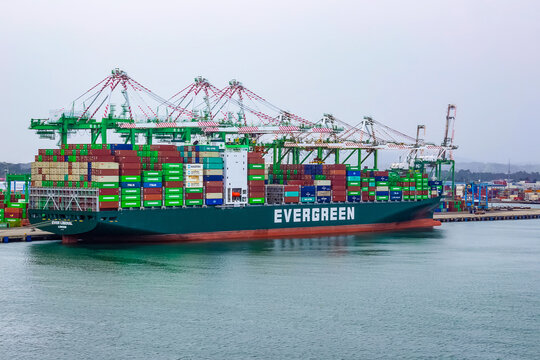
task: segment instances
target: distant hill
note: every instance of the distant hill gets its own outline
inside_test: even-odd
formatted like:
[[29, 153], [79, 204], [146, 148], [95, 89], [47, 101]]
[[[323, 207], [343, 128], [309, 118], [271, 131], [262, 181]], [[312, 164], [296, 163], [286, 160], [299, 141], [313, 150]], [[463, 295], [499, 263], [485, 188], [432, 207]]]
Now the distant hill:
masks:
[[0, 162], [0, 177], [3, 179], [6, 173], [13, 174], [29, 174], [30, 172], [30, 163], [15, 163], [17, 164], [10, 163]]
[[[498, 163], [472, 162], [460, 161], [456, 161], [456, 170], [468, 170], [472, 172], [487, 173], [502, 173], [507, 174], [509, 166], [508, 164]], [[540, 164], [514, 164], [510, 163], [510, 173], [521, 172], [540, 172]]]

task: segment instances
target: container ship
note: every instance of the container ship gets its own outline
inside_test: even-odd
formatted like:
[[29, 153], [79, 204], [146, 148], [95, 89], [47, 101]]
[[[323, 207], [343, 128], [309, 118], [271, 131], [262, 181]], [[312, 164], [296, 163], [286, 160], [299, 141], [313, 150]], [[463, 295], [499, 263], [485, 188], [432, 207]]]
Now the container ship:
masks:
[[[377, 153], [380, 149], [407, 148], [407, 144], [382, 140], [377, 134], [377, 127], [389, 133], [391, 129], [369, 118], [365, 119], [362, 127], [352, 127], [327, 114], [323, 122], [312, 123], [283, 110], [271, 117], [235, 99], [234, 94], [244, 94], [240, 99], [264, 100], [234, 80], [224, 89], [214, 88], [203, 78], [197, 78], [191, 89], [185, 91], [178, 102], [158, 98], [160, 106], [166, 105], [170, 110], [163, 119], [151, 114], [146, 121], [137, 121], [131, 111], [134, 102], [125, 101], [122, 114], [114, 114], [114, 106], [106, 107], [104, 118], [96, 120], [92, 116], [98, 111], [87, 107], [79, 112], [63, 113], [53, 119], [32, 119], [31, 127], [42, 137], [53, 138], [56, 133], [61, 136], [59, 148], [40, 149], [32, 164], [28, 216], [33, 226], [60, 235], [64, 243], [110, 241], [214, 241], [321, 235], [422, 228], [428, 228], [441, 224], [433, 220], [433, 212], [441, 200], [442, 182], [429, 174], [423, 166], [403, 166], [387, 170], [378, 170]], [[131, 88], [149, 95], [149, 90], [116, 69], [105, 81], [104, 88], [113, 87]], [[182, 103], [194, 88], [206, 93], [203, 103], [204, 111], [186, 110]], [[93, 140], [88, 144], [68, 144], [68, 134], [80, 130], [90, 130]], [[224, 101], [238, 105], [241, 110], [235, 113], [227, 112], [221, 120], [212, 116], [212, 111]], [[267, 122], [256, 126], [247, 126], [247, 115], [250, 111]], [[107, 143], [107, 132], [112, 130], [124, 139], [124, 143], [113, 144]], [[97, 91], [87, 103], [101, 104], [102, 91]], [[179, 120], [172, 115], [176, 112], [186, 112], [190, 118]], [[147, 144], [136, 144], [141, 135]], [[373, 166], [366, 165], [369, 157]], [[360, 139], [349, 136], [356, 133]]]

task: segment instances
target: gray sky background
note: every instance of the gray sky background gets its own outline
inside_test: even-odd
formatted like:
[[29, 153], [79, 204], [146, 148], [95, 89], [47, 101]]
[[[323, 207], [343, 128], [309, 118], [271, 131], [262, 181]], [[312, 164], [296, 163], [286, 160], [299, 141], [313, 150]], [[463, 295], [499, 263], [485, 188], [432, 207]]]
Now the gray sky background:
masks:
[[456, 143], [461, 147], [455, 155], [459, 159], [500, 162], [538, 162], [540, 129], [540, 2], [536, 1], [240, 1], [50, 1], [19, 1], [3, 2], [0, 14], [0, 124], [0, 161], [30, 162], [38, 148], [54, 147], [55, 142], [40, 140], [28, 128], [30, 118], [48, 117], [50, 110], [64, 106], [109, 74], [112, 68], [119, 67], [161, 96], [168, 97], [192, 82], [195, 76], [203, 75], [219, 88], [234, 77], [274, 104], [315, 121], [326, 111], [354, 125], [366, 114], [394, 128], [414, 136], [416, 124], [426, 124], [428, 140], [441, 142], [447, 103], [457, 104]]

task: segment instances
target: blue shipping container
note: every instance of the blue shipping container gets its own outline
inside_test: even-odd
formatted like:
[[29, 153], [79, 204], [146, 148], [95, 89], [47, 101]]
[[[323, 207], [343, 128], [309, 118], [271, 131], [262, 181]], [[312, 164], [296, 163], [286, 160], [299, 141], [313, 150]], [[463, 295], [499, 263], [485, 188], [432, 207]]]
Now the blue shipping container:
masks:
[[203, 178], [204, 181], [222, 181], [224, 177], [222, 176], [224, 175], [204, 175]]
[[361, 196], [347, 196], [347, 201], [352, 202], [360, 202], [361, 200]]
[[316, 190], [319, 191], [331, 191], [331, 186], [327, 185], [320, 185], [316, 187]]
[[376, 196], [389, 196], [389, 192], [387, 191], [376, 191]]
[[143, 188], [162, 188], [162, 183], [160, 182], [144, 182], [143, 184]]
[[121, 182], [120, 185], [121, 188], [139, 188], [141, 187], [141, 183], [139, 182]]
[[361, 175], [361, 171], [347, 171], [347, 176], [356, 176], [360, 177]]
[[112, 149], [110, 150], [133, 150], [133, 145], [131, 144], [111, 144], [110, 148]]
[[320, 196], [322, 197], [317, 197], [316, 199], [317, 203], [330, 203], [331, 197], [327, 196]]
[[206, 199], [205, 202], [206, 205], [222, 205], [223, 203], [223, 199]]

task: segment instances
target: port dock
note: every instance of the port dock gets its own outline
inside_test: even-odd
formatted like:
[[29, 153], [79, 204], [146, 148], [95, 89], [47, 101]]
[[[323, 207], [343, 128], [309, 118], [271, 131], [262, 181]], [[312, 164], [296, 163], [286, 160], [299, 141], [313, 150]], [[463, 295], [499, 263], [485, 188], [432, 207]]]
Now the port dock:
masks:
[[4, 243], [13, 242], [27, 242], [41, 240], [58, 240], [59, 236], [52, 233], [37, 229], [31, 226], [24, 226], [26, 227], [21, 227], [4, 229], [0, 230], [0, 242]]
[[480, 221], [510, 220], [533, 219], [540, 219], [540, 209], [522, 208], [503, 208], [499, 209], [493, 209], [476, 213], [462, 212], [434, 213], [434, 219], [443, 222], [457, 222]]

